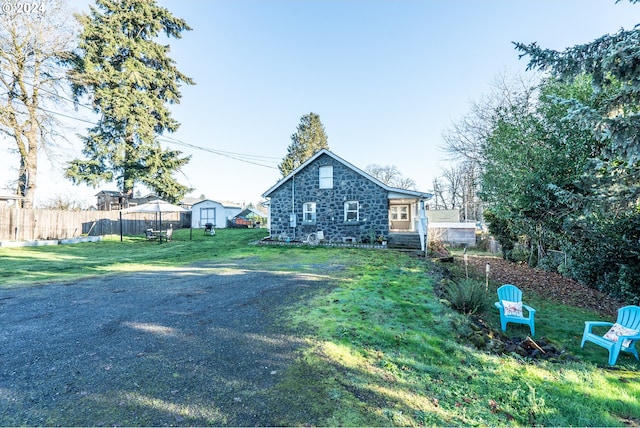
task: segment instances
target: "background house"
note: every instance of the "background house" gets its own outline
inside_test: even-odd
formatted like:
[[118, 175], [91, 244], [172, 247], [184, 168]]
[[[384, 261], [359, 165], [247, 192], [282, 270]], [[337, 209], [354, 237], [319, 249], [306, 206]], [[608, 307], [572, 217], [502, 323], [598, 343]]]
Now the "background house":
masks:
[[[309, 233], [322, 231], [326, 240], [333, 242], [351, 241], [360, 242], [389, 238], [393, 227], [393, 235], [408, 234], [418, 236], [419, 205], [430, 198], [431, 194], [390, 187], [325, 149], [318, 152], [297, 168], [265, 192], [262, 196], [269, 199], [269, 225], [272, 238], [304, 240]], [[419, 239], [416, 246], [420, 247]]]
[[104, 211], [119, 210], [127, 208], [128, 206], [126, 203], [126, 197], [123, 192], [118, 191], [106, 190], [102, 190], [96, 194], [96, 209], [100, 211]]
[[97, 199], [96, 202], [96, 209], [100, 211], [105, 211], [120, 210], [144, 204], [153, 200], [159, 199], [158, 195], [154, 193], [150, 193], [144, 196], [136, 197], [130, 197], [126, 194], [120, 191], [107, 190], [103, 190], [95, 195]]
[[246, 208], [236, 215], [231, 219], [231, 227], [265, 227], [267, 224], [267, 213], [261, 211], [255, 208]]
[[203, 199], [191, 197], [185, 197], [176, 205], [180, 206], [185, 209], [190, 210], [192, 209], [193, 204], [194, 204], [202, 200]]
[[15, 195], [15, 191], [8, 189], [0, 189], [0, 205], [8, 206], [11, 205], [15, 205], [17, 201], [24, 199], [22, 196]]

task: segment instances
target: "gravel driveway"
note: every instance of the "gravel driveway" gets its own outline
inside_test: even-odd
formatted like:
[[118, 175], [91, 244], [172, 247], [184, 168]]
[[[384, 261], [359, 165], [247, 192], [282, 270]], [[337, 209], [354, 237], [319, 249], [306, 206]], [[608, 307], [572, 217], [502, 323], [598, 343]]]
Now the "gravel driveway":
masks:
[[304, 344], [279, 317], [282, 310], [330, 285], [315, 273], [267, 272], [241, 261], [236, 264], [203, 264], [160, 272], [124, 274], [67, 283], [0, 290], [0, 425], [64, 425], [69, 426], [166, 425], [278, 425], [269, 407], [269, 388], [277, 383]]

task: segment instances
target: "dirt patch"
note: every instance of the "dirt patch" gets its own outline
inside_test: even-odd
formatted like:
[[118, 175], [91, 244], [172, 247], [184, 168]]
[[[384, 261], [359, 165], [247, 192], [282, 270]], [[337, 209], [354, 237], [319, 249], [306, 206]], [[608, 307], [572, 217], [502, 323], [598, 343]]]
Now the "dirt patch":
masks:
[[278, 419], [269, 405], [271, 388], [278, 383], [305, 343], [283, 321], [281, 315], [286, 308], [330, 287], [329, 282], [313, 272], [297, 273], [260, 271], [253, 265], [201, 265], [168, 271], [105, 277], [71, 283], [7, 289], [0, 293], [0, 377], [0, 425], [129, 426], [223, 425], [228, 426], [275, 425]]
[[464, 334], [465, 340], [472, 344], [478, 349], [500, 355], [507, 354], [516, 354], [522, 357], [538, 360], [547, 360], [553, 362], [557, 362], [576, 361], [576, 358], [557, 346], [550, 342], [546, 337], [542, 337], [534, 339], [529, 336], [523, 338], [511, 336], [508, 336], [489, 326], [487, 322], [480, 317], [474, 315], [470, 317], [471, 322], [469, 326], [469, 330]]
[[[531, 268], [524, 264], [513, 263], [496, 257], [468, 256], [469, 271], [483, 277], [486, 271], [486, 264], [490, 263], [490, 280], [505, 284], [514, 284], [525, 292], [531, 291], [566, 305], [594, 310], [606, 318], [615, 318], [618, 308], [624, 305], [619, 301], [601, 292], [555, 273]], [[471, 322], [459, 332], [462, 337], [477, 348], [495, 354], [517, 354], [523, 357], [534, 359], [541, 359], [557, 362], [576, 360], [564, 350], [555, 346], [544, 337], [533, 339], [529, 337], [510, 337], [489, 326], [487, 322], [479, 316], [474, 315], [469, 318]], [[446, 294], [442, 286], [436, 286], [435, 291], [440, 298], [446, 298]], [[463, 266], [463, 261], [456, 257], [453, 261]], [[452, 256], [444, 254], [448, 260]]]
[[518, 264], [495, 257], [468, 256], [469, 267], [484, 277], [486, 264], [490, 262], [490, 280], [502, 283], [509, 283], [517, 286], [525, 292], [531, 291], [564, 304], [593, 310], [608, 318], [615, 317], [619, 308], [625, 305], [620, 301], [592, 288], [554, 272], [549, 272], [538, 269], [533, 269], [524, 264]]

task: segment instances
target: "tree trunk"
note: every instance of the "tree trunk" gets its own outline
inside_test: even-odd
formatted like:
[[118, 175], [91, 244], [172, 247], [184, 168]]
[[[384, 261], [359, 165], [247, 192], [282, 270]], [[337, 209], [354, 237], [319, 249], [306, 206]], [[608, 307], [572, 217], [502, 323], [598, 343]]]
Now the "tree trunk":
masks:
[[37, 181], [38, 155], [38, 149], [39, 145], [37, 129], [38, 128], [35, 127], [27, 133], [28, 145], [29, 147], [25, 164], [26, 178], [24, 193], [23, 207], [28, 209], [33, 208], [34, 204]]

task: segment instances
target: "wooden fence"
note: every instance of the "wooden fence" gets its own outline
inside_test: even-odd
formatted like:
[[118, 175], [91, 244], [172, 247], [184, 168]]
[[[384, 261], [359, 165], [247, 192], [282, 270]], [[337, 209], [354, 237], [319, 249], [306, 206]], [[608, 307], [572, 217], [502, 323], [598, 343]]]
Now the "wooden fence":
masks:
[[[0, 240], [22, 241], [75, 238], [81, 236], [97, 236], [113, 234], [120, 234], [121, 226], [123, 235], [132, 235], [143, 234], [147, 228], [157, 229], [160, 227], [158, 214], [152, 213], [136, 213], [122, 214], [122, 222], [120, 222], [120, 211], [67, 211], [40, 209], [24, 209], [4, 206], [0, 205]], [[166, 228], [171, 223], [174, 228], [189, 227], [190, 219], [190, 213], [162, 213], [162, 227]]]

